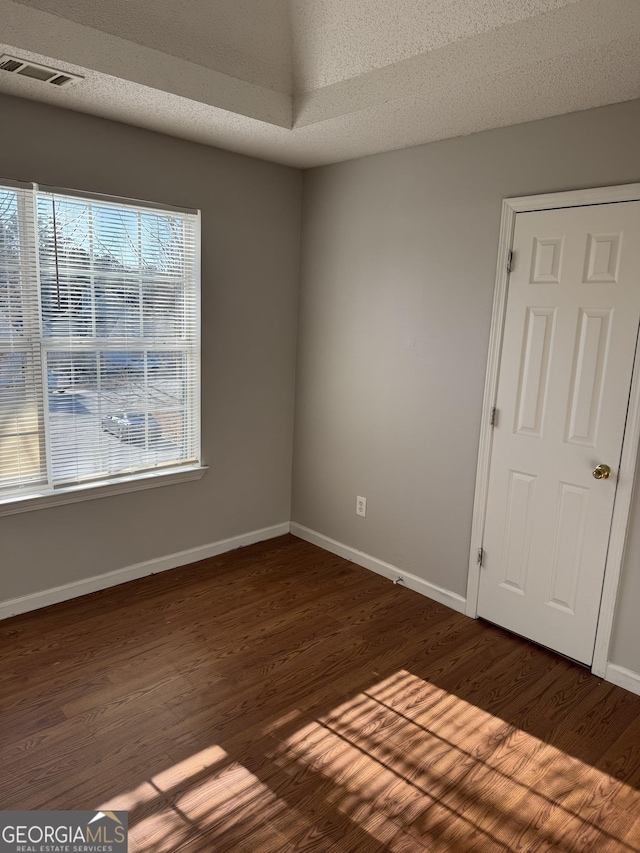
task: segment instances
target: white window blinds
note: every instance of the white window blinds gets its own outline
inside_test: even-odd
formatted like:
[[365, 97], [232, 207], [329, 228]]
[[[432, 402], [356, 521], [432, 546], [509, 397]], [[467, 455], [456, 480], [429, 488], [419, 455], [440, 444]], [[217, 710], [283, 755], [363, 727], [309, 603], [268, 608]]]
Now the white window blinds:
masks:
[[46, 456], [44, 442], [44, 404], [39, 349], [39, 299], [37, 283], [37, 245], [32, 190], [19, 186], [0, 186], [0, 489], [35, 486], [46, 483]]
[[199, 217], [196, 213], [161, 209], [132, 202], [6, 185], [0, 187], [0, 496], [118, 478], [156, 469], [199, 464]]

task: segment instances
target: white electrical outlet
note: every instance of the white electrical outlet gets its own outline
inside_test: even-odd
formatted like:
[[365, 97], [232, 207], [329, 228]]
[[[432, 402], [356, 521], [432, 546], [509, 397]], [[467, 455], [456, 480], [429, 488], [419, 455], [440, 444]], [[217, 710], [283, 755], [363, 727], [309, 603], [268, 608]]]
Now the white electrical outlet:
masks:
[[357, 496], [356, 501], [356, 514], [365, 518], [366, 514], [366, 497]]

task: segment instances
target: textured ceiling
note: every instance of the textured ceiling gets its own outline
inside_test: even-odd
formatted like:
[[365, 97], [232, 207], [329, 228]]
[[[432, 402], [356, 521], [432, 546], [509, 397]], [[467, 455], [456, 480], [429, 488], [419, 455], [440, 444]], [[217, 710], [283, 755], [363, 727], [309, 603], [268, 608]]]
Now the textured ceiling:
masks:
[[640, 2], [633, 0], [279, 0], [192, 0], [179, 6], [170, 0], [23, 0], [0, 0], [0, 52], [12, 53], [78, 73], [86, 78], [80, 85], [60, 90], [37, 81], [0, 72], [0, 91], [50, 103], [295, 166], [307, 167], [640, 97]]
[[21, 5], [52, 14], [182, 59], [248, 82], [290, 93], [292, 89], [291, 33], [290, 25], [289, 0], [189, 0], [178, 4], [173, 0], [110, 0], [103, 2], [88, 0], [18, 0]]
[[295, 81], [296, 91], [307, 91], [330, 85], [472, 37], [514, 22], [576, 2], [576, 0], [418, 0], [358, 0], [352, 3], [339, 0], [292, 0], [291, 7]]

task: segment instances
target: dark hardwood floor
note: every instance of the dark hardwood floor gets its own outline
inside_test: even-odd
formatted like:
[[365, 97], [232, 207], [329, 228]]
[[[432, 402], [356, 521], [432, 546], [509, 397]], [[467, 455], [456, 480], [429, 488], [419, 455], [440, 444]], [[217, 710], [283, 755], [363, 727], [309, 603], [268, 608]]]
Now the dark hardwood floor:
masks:
[[581, 667], [486, 624], [472, 620], [293, 537], [288, 536], [138, 581], [0, 623], [0, 809], [129, 809], [131, 852], [281, 853], [285, 851], [333, 851], [337, 853], [462, 853], [500, 851], [640, 851], [640, 697], [596, 679]]

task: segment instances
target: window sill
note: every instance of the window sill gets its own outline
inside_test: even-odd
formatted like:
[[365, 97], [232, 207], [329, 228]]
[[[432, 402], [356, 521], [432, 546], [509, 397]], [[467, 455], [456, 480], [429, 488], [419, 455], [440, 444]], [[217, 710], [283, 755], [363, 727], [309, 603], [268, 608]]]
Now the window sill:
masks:
[[0, 516], [8, 515], [66, 504], [101, 498], [119, 494], [201, 479], [208, 469], [205, 465], [200, 467], [177, 468], [115, 479], [106, 483], [77, 485], [52, 491], [35, 493], [28, 496], [14, 496], [0, 499]]

